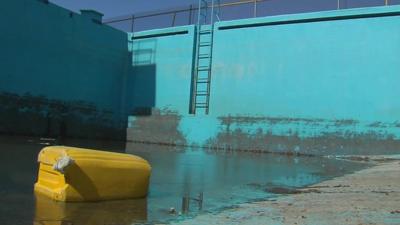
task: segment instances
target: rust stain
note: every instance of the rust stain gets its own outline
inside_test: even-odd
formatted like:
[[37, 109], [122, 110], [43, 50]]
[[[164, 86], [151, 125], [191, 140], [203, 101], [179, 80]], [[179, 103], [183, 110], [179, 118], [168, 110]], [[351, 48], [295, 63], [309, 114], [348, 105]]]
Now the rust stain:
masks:
[[229, 125], [233, 123], [246, 124], [253, 124], [264, 123], [277, 124], [281, 123], [285, 124], [292, 123], [298, 123], [300, 122], [308, 124], [319, 123], [326, 121], [327, 120], [317, 118], [313, 119], [301, 118], [277, 117], [262, 117], [236, 116], [222, 116], [217, 119], [221, 120], [223, 125]]
[[322, 123], [333, 123], [334, 126], [344, 126], [357, 125], [360, 121], [350, 119], [336, 120], [329, 120], [318, 118], [300, 118], [278, 117], [264, 117], [258, 116], [260, 117], [238, 116], [222, 116], [217, 118], [222, 122], [222, 125], [228, 126], [234, 123], [241, 124], [252, 124], [267, 123], [272, 125], [279, 124], [296, 124], [300, 123], [308, 125], [319, 125]]
[[349, 119], [344, 119], [342, 120], [335, 120], [334, 122], [335, 126], [346, 126], [357, 125], [358, 123], [358, 121]]
[[[391, 134], [386, 130], [372, 130], [366, 129], [361, 133], [356, 126], [366, 126], [355, 120], [335, 120], [283, 118], [232, 116], [226, 116], [224, 117], [219, 117], [220, 122], [220, 131], [217, 136], [209, 139], [203, 143], [195, 147], [200, 147], [212, 150], [235, 151], [244, 151], [258, 153], [269, 153], [289, 155], [305, 155], [310, 156], [314, 155], [353, 154], [382, 154], [397, 153], [400, 148], [400, 142], [395, 135]], [[182, 116], [176, 112], [168, 110], [155, 110], [151, 116], [137, 117], [132, 126], [128, 131], [128, 140], [136, 142], [170, 145], [193, 146], [185, 139], [185, 135], [178, 131], [178, 127]], [[283, 131], [279, 134], [272, 129], [276, 124], [284, 125]], [[305, 136], [303, 129], [309, 129]], [[382, 125], [378, 123], [374, 125]]]
[[271, 152], [287, 154], [302, 155], [319, 155], [342, 154], [382, 154], [397, 153], [400, 146], [400, 140], [396, 140], [393, 135], [387, 135], [372, 133], [359, 134], [351, 132], [339, 133], [322, 133], [321, 135], [314, 137], [301, 138], [295, 134], [289, 136], [257, 133], [254, 136], [244, 132], [240, 129], [237, 129], [229, 133], [221, 133], [215, 138], [208, 140], [207, 145], [212, 148], [221, 149], [240, 150], [256, 152]]
[[[217, 137], [209, 139], [206, 144], [209, 148], [224, 149], [231, 149], [258, 152], [274, 152], [290, 154], [305, 154], [316, 155], [339, 154], [359, 154], [393, 153], [397, 152], [400, 147], [400, 140], [396, 140], [394, 135], [381, 130], [379, 131], [367, 130], [363, 132], [354, 130], [355, 126], [360, 125], [359, 121], [349, 119], [343, 120], [333, 120], [313, 119], [291, 118], [250, 117], [238, 116], [240, 117], [228, 116], [223, 117], [219, 117], [224, 132], [219, 133]], [[272, 131], [271, 127], [278, 124], [288, 125], [287, 131], [283, 134], [277, 134]], [[306, 128], [315, 129], [315, 133], [301, 136], [298, 129]], [[254, 125], [255, 133], [250, 133], [242, 129], [247, 125]], [[381, 128], [386, 128], [385, 124], [381, 123], [375, 123], [370, 125]], [[298, 125], [296, 129], [290, 128], [294, 125]], [[235, 127], [234, 131], [231, 127]]]
[[127, 139], [128, 141], [144, 143], [155, 143], [165, 145], [186, 145], [186, 139], [184, 135], [178, 129], [181, 117], [178, 113], [172, 110], [168, 109], [153, 109], [152, 115], [148, 116], [136, 116], [131, 126], [127, 131]]

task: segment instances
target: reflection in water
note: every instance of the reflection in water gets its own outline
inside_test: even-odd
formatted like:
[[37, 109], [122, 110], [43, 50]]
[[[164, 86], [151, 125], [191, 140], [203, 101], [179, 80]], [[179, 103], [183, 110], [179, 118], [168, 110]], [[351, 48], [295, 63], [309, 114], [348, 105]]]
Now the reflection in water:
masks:
[[162, 146], [128, 143], [126, 149], [127, 153], [138, 155], [148, 160], [153, 167], [151, 179], [150, 192], [148, 200], [149, 220], [173, 219], [174, 215], [166, 213], [167, 209], [174, 208], [185, 213], [185, 206], [189, 204], [189, 212], [196, 213], [199, 207], [198, 201], [194, 200], [184, 203], [184, 198], [196, 199], [201, 192], [203, 196], [202, 207], [204, 211], [210, 211], [214, 212], [239, 203], [265, 199], [275, 195], [267, 190], [271, 187], [299, 188], [352, 171], [362, 168], [361, 164], [318, 157], [300, 157], [266, 154], [243, 153], [231, 151], [224, 152], [199, 149], [182, 149], [169, 146]]
[[[85, 224], [133, 224], [137, 222], [155, 222], [176, 219], [182, 210], [183, 197], [193, 199], [186, 202], [190, 214], [196, 214], [199, 209], [199, 201], [193, 200], [203, 193], [202, 206], [203, 211], [217, 211], [238, 203], [268, 198], [273, 195], [270, 187], [301, 187], [350, 172], [365, 167], [361, 164], [316, 157], [292, 157], [267, 154], [253, 154], [247, 153], [206, 151], [201, 149], [196, 149], [165, 147], [155, 145], [127, 144], [119, 142], [108, 142], [73, 140], [65, 140], [64, 145], [131, 153], [142, 157], [148, 160], [152, 166], [152, 172], [148, 199], [90, 203], [61, 203], [39, 197], [35, 200], [33, 193], [33, 186], [37, 176], [37, 153], [44, 147], [43, 141], [36, 138], [0, 137], [0, 178], [0, 220], [2, 225], [31, 224], [33, 220], [35, 225], [44, 224], [72, 224], [76, 225]], [[47, 141], [51, 144], [61, 144], [56, 142]]]
[[44, 196], [36, 195], [35, 212], [34, 225], [76, 225], [80, 224], [85, 225], [110, 224], [129, 225], [139, 222], [145, 222], [147, 219], [147, 200], [145, 199], [130, 200], [97, 202], [87, 203], [66, 203], [54, 201]]

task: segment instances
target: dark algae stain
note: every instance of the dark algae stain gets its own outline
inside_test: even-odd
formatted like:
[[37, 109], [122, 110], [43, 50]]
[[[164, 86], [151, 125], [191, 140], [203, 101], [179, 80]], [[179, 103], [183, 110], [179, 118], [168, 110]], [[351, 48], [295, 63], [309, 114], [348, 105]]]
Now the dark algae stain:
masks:
[[7, 93], [0, 93], [0, 115], [2, 118], [2, 122], [0, 126], [0, 133], [11, 135], [27, 135], [57, 137], [71, 137], [94, 138], [117, 139], [124, 139], [125, 129], [122, 125], [125, 118], [115, 119], [116, 115], [111, 111], [97, 108], [93, 103], [81, 101], [65, 101], [54, 99], [49, 99], [43, 96], [34, 96], [28, 93], [24, 95], [19, 95]]

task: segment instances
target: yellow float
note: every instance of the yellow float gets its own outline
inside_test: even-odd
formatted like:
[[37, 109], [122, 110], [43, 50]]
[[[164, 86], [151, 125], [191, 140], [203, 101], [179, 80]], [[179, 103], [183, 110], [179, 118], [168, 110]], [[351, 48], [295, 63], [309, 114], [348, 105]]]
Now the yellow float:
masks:
[[149, 163], [145, 160], [137, 156], [126, 154], [109, 152], [62, 146], [45, 147], [39, 154], [38, 161], [40, 163], [37, 183], [34, 186], [35, 193], [46, 196], [54, 200], [67, 202], [80, 201], [94, 201], [139, 198], [147, 196], [151, 169]]

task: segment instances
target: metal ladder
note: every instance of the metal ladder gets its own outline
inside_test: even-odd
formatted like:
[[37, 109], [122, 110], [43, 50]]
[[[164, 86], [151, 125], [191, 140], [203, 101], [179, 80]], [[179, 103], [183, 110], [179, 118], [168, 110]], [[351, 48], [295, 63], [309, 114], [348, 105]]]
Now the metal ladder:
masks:
[[[219, 21], [220, 4], [220, 0], [199, 0], [198, 19], [196, 30], [196, 42], [194, 71], [193, 72], [192, 97], [190, 113], [195, 114], [202, 112], [205, 114], [209, 114], [210, 90], [211, 86], [212, 58], [214, 31], [214, 17]], [[208, 9], [211, 8], [210, 18], [208, 21]], [[218, 7], [215, 7], [216, 3]]]

